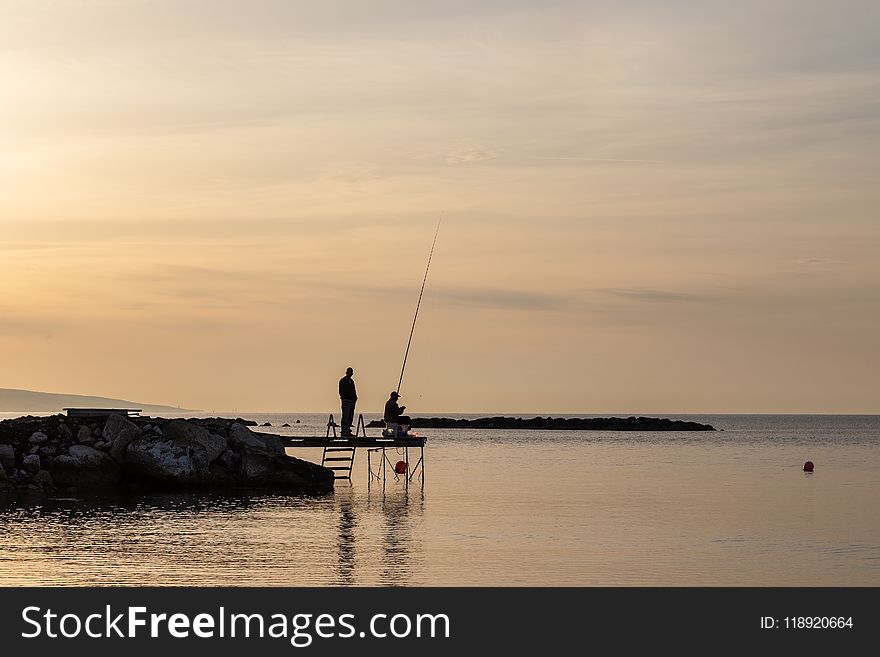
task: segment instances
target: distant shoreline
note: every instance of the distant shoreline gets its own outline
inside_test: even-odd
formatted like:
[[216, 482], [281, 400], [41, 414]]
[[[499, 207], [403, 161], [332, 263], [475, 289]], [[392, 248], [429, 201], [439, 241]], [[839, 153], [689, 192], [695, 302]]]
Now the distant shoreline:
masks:
[[202, 413], [197, 409], [186, 409], [168, 405], [141, 403], [125, 400], [95, 396], [60, 393], [53, 393], [16, 389], [0, 388], [0, 412], [7, 413], [62, 413], [64, 408], [75, 407], [138, 409], [146, 413]]

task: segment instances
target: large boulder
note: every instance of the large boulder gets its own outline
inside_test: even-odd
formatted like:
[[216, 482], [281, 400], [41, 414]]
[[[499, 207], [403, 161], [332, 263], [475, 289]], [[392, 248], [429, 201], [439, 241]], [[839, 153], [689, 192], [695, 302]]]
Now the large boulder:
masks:
[[177, 441], [166, 436], [154, 435], [147, 435], [130, 443], [125, 453], [124, 464], [126, 474], [136, 481], [172, 486], [196, 486], [208, 483], [208, 457], [205, 447], [195, 442]]
[[73, 433], [71, 429], [65, 422], [61, 421], [58, 425], [58, 432], [59, 438], [63, 441], [69, 442], [73, 437]]
[[0, 466], [11, 471], [15, 468], [15, 451], [12, 445], [6, 444], [0, 444]]
[[90, 488], [110, 487], [118, 484], [121, 477], [121, 467], [105, 453], [84, 445], [72, 445], [69, 449], [67, 454], [60, 455], [54, 458], [48, 468], [51, 478], [57, 486], [65, 487]]
[[213, 488], [234, 487], [237, 483], [237, 478], [235, 472], [230, 470], [223, 465], [219, 459], [209, 466], [210, 483]]
[[89, 444], [93, 442], [94, 438], [92, 434], [92, 430], [87, 426], [80, 426], [78, 430], [77, 437], [77, 442], [84, 444]]
[[48, 441], [48, 438], [47, 434], [41, 431], [35, 431], [29, 438], [29, 442], [35, 445], [44, 443]]
[[165, 436], [175, 442], [197, 444], [204, 448], [208, 464], [213, 462], [227, 449], [228, 445], [226, 438], [212, 433], [202, 427], [186, 420], [177, 419], [168, 423], [165, 428]]
[[41, 470], [41, 463], [39, 455], [35, 454], [31, 454], [24, 457], [22, 461], [22, 469], [30, 474], [34, 474]]
[[245, 447], [241, 453], [241, 461], [239, 471], [239, 483], [245, 486], [291, 490], [306, 492], [328, 492], [333, 489], [334, 481], [333, 472], [321, 466], [295, 458], [267, 453], [265, 450], [255, 450]]
[[236, 455], [231, 449], [227, 449], [218, 459], [216, 463], [220, 464], [223, 467], [230, 472], [238, 472], [238, 465], [240, 461], [240, 455], [238, 458]]
[[256, 434], [267, 450], [275, 454], [286, 456], [286, 453], [284, 445], [282, 441], [278, 436], [269, 434]]
[[237, 422], [232, 424], [229, 430], [229, 443], [235, 451], [240, 451], [246, 448], [252, 451], [264, 452], [268, 455], [285, 456], [285, 448], [279, 437], [273, 435], [261, 434], [257, 434], [251, 431], [245, 426]]
[[106, 423], [102, 431], [101, 436], [102, 442], [110, 444], [110, 454], [117, 463], [123, 463], [126, 451], [130, 443], [142, 435], [141, 429], [135, 424], [126, 418], [119, 414], [111, 414]]

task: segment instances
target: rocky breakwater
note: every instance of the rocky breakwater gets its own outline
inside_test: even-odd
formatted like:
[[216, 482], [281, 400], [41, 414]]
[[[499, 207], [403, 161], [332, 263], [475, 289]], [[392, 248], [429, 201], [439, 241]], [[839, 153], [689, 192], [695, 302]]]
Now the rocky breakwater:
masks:
[[[412, 428], [444, 428], [498, 429], [567, 430], [639, 431], [715, 431], [714, 426], [694, 422], [651, 417], [569, 418], [536, 417], [530, 418], [500, 417], [501, 416], [472, 419], [438, 418], [411, 418]], [[369, 422], [368, 427], [380, 427], [385, 425], [381, 420]]]
[[299, 493], [319, 493], [332, 491], [334, 474], [326, 468], [288, 456], [280, 439], [276, 436], [251, 432], [244, 421], [220, 418], [200, 419], [169, 419], [112, 415], [101, 421], [82, 421], [60, 415], [45, 417], [23, 417], [0, 422], [0, 493], [17, 491], [74, 492], [121, 488], [136, 490], [219, 488], [267, 488]]

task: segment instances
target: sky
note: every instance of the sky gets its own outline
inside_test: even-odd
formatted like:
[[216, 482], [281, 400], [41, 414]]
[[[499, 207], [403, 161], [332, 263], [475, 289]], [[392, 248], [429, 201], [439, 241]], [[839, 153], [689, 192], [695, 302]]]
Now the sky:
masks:
[[880, 3], [864, 0], [488, 2], [213, 0], [0, 0], [0, 387], [107, 396], [214, 411], [336, 411], [338, 377], [353, 366], [363, 413], [378, 412], [397, 382], [434, 230], [442, 222], [401, 391], [409, 412], [555, 413], [878, 413], [880, 291]]

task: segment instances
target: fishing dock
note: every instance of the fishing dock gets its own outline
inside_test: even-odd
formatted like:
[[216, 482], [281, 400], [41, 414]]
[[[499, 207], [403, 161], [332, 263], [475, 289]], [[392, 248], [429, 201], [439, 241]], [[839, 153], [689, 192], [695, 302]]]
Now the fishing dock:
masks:
[[[327, 433], [323, 436], [283, 436], [272, 434], [280, 439], [286, 449], [319, 448], [323, 449], [321, 465], [333, 471], [335, 480], [350, 480], [358, 448], [366, 451], [369, 477], [368, 484], [379, 480], [384, 486], [390, 471], [395, 480], [403, 480], [407, 487], [411, 482], [418, 481], [424, 487], [424, 468], [425, 464], [424, 451], [426, 440], [424, 436], [413, 435], [390, 437], [367, 437], [362, 415], [359, 416], [355, 435], [351, 437], [341, 437], [336, 435], [334, 417], [330, 415], [327, 426]], [[410, 457], [411, 450], [416, 462], [412, 463]]]
[[[337, 425], [331, 413], [328, 422], [325, 436], [301, 437], [278, 436], [286, 448], [323, 448], [321, 465], [334, 472], [334, 480], [346, 479], [350, 482], [357, 449], [366, 449], [370, 484], [375, 480], [381, 481], [384, 488], [387, 478], [387, 466], [391, 466], [391, 470], [395, 480], [403, 479], [408, 489], [410, 483], [418, 478], [424, 488], [424, 447], [427, 438], [409, 433], [408, 426], [387, 423], [380, 437], [373, 438], [366, 435], [363, 414], [359, 416], [355, 436], [336, 436]], [[401, 388], [414, 332], [440, 227], [438, 220], [418, 298], [397, 387], [392, 394], [392, 400], [396, 399]], [[410, 450], [418, 450], [418, 459], [414, 465], [410, 462]], [[388, 449], [399, 456], [395, 463], [388, 456]], [[348, 368], [345, 375], [351, 377], [352, 369]], [[340, 381], [340, 394], [343, 389]]]

